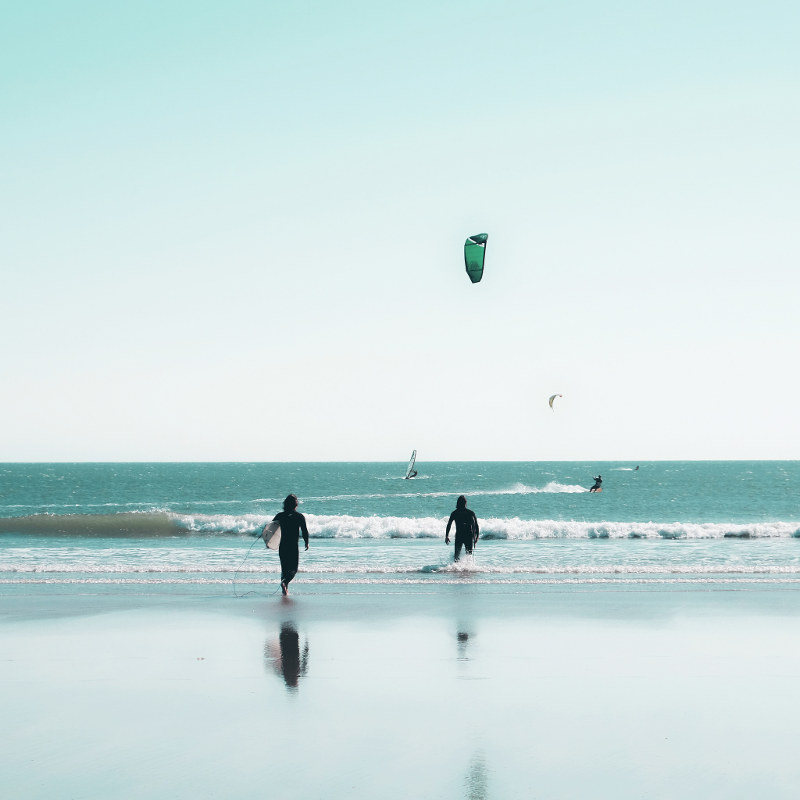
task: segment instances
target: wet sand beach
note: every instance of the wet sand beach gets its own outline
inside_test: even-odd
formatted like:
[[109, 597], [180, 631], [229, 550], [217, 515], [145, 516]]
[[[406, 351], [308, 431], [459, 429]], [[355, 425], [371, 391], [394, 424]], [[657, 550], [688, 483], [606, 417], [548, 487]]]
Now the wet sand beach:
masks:
[[369, 586], [298, 586], [289, 599], [263, 594], [238, 598], [208, 593], [208, 587], [162, 587], [148, 594], [125, 587], [4, 587], [0, 616], [2, 712], [7, 739], [0, 753], [0, 792], [4, 797], [125, 798], [133, 797], [428, 798], [697, 798], [794, 797], [800, 782], [800, 768], [794, 753], [800, 717], [796, 680], [800, 670], [800, 594], [787, 587], [575, 587], [495, 588], [467, 583], [416, 590]]

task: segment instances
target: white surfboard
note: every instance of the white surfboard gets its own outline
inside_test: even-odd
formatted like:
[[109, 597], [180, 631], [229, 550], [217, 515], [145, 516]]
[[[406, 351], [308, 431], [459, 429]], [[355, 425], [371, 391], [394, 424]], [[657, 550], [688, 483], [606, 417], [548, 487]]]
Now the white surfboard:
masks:
[[267, 548], [274, 550], [278, 550], [280, 545], [281, 537], [281, 528], [279, 524], [277, 529], [270, 538], [267, 543]]

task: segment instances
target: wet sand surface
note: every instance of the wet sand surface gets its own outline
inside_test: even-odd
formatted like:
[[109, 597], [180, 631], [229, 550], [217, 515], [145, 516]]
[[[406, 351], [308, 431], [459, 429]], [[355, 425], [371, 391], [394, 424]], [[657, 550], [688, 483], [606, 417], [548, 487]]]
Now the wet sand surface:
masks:
[[287, 599], [265, 593], [236, 598], [189, 587], [162, 587], [149, 595], [128, 587], [3, 587], [0, 615], [0, 707], [7, 739], [0, 753], [0, 795], [17, 798], [243, 797], [274, 798], [699, 798], [794, 797], [800, 784], [800, 767], [794, 753], [800, 721], [800, 592], [787, 587], [553, 587], [516, 590], [464, 583], [411, 592], [402, 588], [302, 586]]

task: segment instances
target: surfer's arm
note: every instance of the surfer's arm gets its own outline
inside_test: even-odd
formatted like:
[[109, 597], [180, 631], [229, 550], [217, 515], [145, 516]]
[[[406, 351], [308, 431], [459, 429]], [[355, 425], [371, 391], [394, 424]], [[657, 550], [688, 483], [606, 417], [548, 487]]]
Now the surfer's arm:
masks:
[[305, 549], [308, 550], [309, 548], [309, 535], [304, 515], [300, 515], [300, 523], [302, 536], [305, 543]]
[[449, 534], [453, 521], [454, 516], [454, 512], [451, 514], [447, 524], [446, 529], [445, 543], [449, 545]]

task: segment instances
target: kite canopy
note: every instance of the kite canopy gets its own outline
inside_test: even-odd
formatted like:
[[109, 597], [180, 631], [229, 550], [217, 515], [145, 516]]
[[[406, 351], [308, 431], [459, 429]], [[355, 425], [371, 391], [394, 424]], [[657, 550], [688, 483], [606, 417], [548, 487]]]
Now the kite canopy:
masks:
[[559, 394], [554, 394], [549, 397], [549, 405], [552, 410], [554, 408], [553, 404], [556, 397], [563, 397], [563, 395]]
[[476, 283], [480, 281], [483, 275], [486, 245], [488, 238], [488, 234], [482, 233], [470, 237], [465, 241], [464, 250], [464, 255], [466, 271], [472, 283]]

